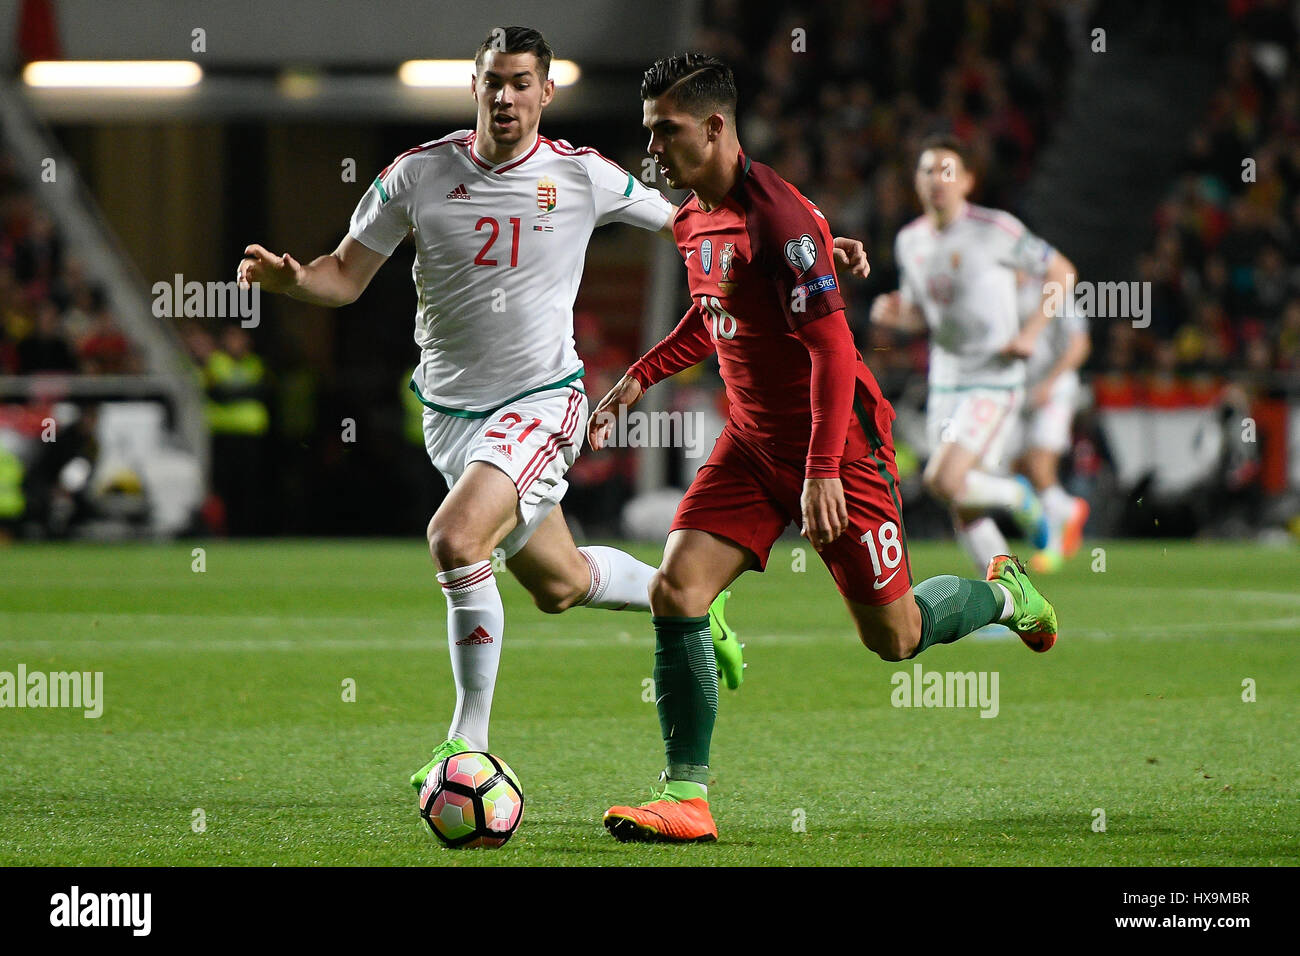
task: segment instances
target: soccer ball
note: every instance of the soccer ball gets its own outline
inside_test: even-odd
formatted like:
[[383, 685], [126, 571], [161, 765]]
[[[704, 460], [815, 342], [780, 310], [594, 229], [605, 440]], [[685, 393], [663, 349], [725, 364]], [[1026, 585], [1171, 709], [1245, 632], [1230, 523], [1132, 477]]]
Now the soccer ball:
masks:
[[518, 828], [523, 812], [523, 794], [518, 778], [504, 761], [488, 753], [471, 751], [453, 755], [437, 765], [430, 771], [421, 788], [419, 797], [420, 815], [441, 843], [450, 848], [496, 848], [504, 845]]

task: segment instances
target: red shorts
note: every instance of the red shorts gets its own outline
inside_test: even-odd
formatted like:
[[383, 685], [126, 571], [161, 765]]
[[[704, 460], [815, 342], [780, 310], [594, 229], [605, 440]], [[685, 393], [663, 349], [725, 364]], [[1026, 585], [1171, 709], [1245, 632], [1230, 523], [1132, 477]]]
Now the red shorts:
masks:
[[[765, 568], [771, 547], [790, 523], [801, 524], [801, 499], [804, 477], [804, 463], [775, 458], [752, 441], [738, 436], [729, 425], [722, 432], [707, 462], [701, 467], [676, 512], [671, 530], [686, 529], [705, 531], [733, 541], [754, 554], [759, 571]], [[878, 606], [889, 604], [907, 592], [912, 582], [898, 491], [898, 477], [891, 439], [887, 438], [858, 460], [841, 465], [841, 477], [849, 519], [848, 530], [818, 553], [830, 571], [841, 594], [856, 602]]]

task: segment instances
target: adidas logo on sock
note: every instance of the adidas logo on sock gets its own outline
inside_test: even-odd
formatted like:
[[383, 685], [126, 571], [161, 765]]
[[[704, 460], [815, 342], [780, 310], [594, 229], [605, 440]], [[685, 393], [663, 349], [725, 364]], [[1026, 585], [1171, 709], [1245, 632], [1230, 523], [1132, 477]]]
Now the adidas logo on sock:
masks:
[[456, 646], [489, 644], [493, 643], [493, 638], [480, 624], [466, 637], [456, 642]]
[[460, 184], [446, 195], [446, 199], [460, 199], [469, 200], [471, 197], [464, 184]]

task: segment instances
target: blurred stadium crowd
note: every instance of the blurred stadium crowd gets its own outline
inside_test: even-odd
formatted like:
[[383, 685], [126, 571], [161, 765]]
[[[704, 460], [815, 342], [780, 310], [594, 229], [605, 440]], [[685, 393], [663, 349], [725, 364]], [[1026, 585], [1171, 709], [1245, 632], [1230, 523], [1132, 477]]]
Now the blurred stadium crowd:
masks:
[[133, 373], [139, 370], [138, 356], [118, 327], [107, 303], [103, 288], [88, 276], [73, 250], [67, 250], [59, 232], [35, 195], [21, 183], [15, 172], [12, 155], [5, 151], [0, 137], [0, 375], [26, 375], [49, 373], [96, 375]]
[[[818, 4], [709, 0], [695, 45], [736, 65], [741, 96], [740, 137], [747, 149], [816, 200], [839, 235], [862, 237], [872, 260], [872, 278], [846, 289], [852, 323], [864, 354], [892, 398], [924, 381], [926, 341], [868, 324], [867, 313], [874, 295], [898, 286], [892, 247], [898, 230], [918, 214], [911, 175], [919, 142], [934, 131], [950, 131], [968, 143], [978, 179], [976, 201], [1020, 213], [1026, 183], [1059, 118], [1074, 57], [1086, 32], [1082, 5], [1059, 1], [996, 0], [948, 5], [958, 15], [932, 16], [926, 4], [884, 0]], [[1132, 273], [1153, 288], [1151, 327], [1109, 322], [1084, 371], [1095, 387], [1122, 391], [1143, 375], [1210, 381], [1236, 414], [1262, 392], [1300, 389], [1300, 33], [1295, 5], [1279, 0], [1231, 0], [1232, 31], [1218, 87], [1202, 120], [1187, 136], [1184, 168], [1146, 229], [1151, 237]], [[0, 136], [0, 376], [131, 374], [140, 370], [140, 356], [117, 326], [101, 289], [64, 242], [36, 196], [18, 182]], [[274, 372], [258, 355], [258, 339], [240, 328], [193, 325], [181, 330], [207, 399], [213, 447], [214, 492], [195, 527], [249, 534], [264, 526], [266, 503], [258, 493], [277, 416], [297, 413], [273, 390]], [[50, 523], [36, 503], [49, 500], [58, 469], [36, 460], [19, 461], [13, 436], [34, 437], [48, 401], [0, 395], [0, 527]], [[597, 524], [631, 494], [635, 469], [630, 454], [583, 458], [571, 476], [586, 497], [574, 510]], [[577, 315], [578, 348], [588, 362], [588, 390], [599, 395], [633, 357], [631, 343], [602, 341], [599, 316]], [[1104, 440], [1085, 415], [1067, 466], [1077, 473], [1076, 491], [1099, 493], [1107, 456]], [[417, 415], [396, 383], [392, 402], [406, 408], [402, 468], [414, 474], [424, 468]], [[791, 41], [801, 30], [820, 53], [797, 56]], [[1239, 493], [1259, 474], [1237, 461]], [[423, 477], [417, 480], [421, 509], [431, 505]]]

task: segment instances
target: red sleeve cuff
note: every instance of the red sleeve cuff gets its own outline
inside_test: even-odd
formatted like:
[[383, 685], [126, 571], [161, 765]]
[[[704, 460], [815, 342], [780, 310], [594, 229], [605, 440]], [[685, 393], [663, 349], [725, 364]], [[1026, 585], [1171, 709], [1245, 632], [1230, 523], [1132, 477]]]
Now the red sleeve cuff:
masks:
[[806, 460], [805, 469], [805, 479], [841, 478], [840, 470], [841, 455], [809, 455]]
[[641, 386], [643, 391], [647, 390], [657, 382], [642, 365], [638, 362], [628, 369], [627, 374], [636, 380]]

